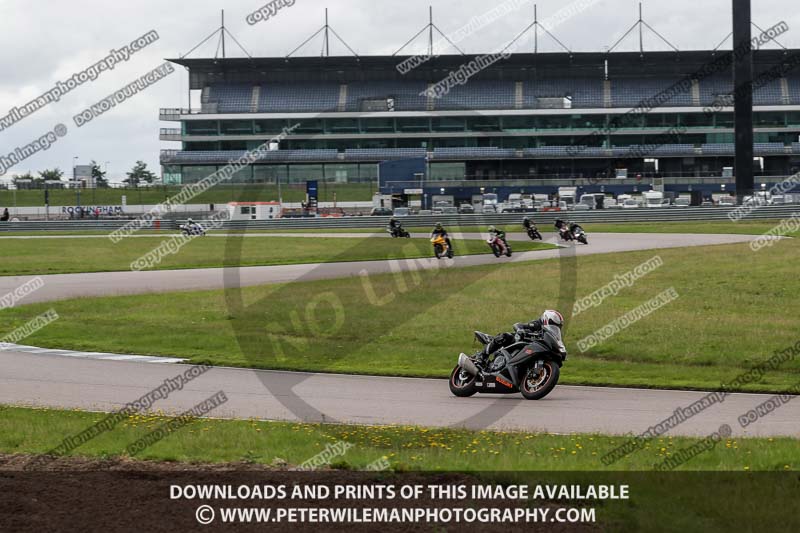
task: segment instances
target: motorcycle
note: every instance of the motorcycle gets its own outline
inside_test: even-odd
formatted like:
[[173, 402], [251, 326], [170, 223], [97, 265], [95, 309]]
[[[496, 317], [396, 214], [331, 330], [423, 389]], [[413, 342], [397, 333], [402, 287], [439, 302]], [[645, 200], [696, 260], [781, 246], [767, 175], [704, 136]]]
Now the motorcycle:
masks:
[[574, 224], [570, 229], [570, 231], [575, 240], [585, 245], [588, 245], [588, 239], [586, 233], [580, 225]]
[[439, 235], [436, 235], [430, 239], [433, 246], [435, 255], [437, 259], [441, 259], [442, 257], [446, 257], [450, 259], [454, 258], [454, 253], [452, 249], [448, 244], [445, 238]]
[[573, 241], [574, 237], [571, 231], [565, 226], [564, 226], [560, 228], [559, 229], [559, 234], [562, 240], [566, 242]]
[[182, 233], [186, 236], [206, 236], [206, 232], [202, 226], [198, 224], [185, 224], [179, 226]]
[[396, 228], [390, 228], [392, 227], [387, 228], [387, 232], [389, 233], [392, 238], [411, 238], [411, 234], [407, 231], [401, 226], [397, 226]]
[[500, 238], [496, 235], [490, 234], [487, 243], [492, 250], [493, 254], [498, 258], [505, 254], [508, 258], [512, 256], [512, 250], [510, 246], [507, 242]]
[[[524, 398], [530, 400], [539, 400], [544, 398], [555, 388], [560, 376], [560, 370], [568, 355], [562, 338], [561, 329], [553, 325], [543, 326], [541, 333], [535, 334], [525, 330], [520, 323], [515, 328], [515, 342], [510, 346], [502, 348], [487, 358], [478, 358], [479, 352], [471, 357], [463, 353], [459, 355], [458, 362], [449, 379], [449, 387], [452, 394], [458, 397], [470, 397], [477, 393], [498, 394], [510, 394], [521, 393]], [[474, 336], [484, 347], [494, 339], [491, 335], [476, 331]]]
[[527, 229], [527, 233], [530, 239], [535, 241], [536, 240], [543, 240], [543, 238], [541, 234], [535, 224], [533, 224], [528, 228]]
[[560, 236], [563, 241], [577, 241], [588, 246], [588, 239], [586, 233], [580, 225], [574, 223], [570, 224], [563, 223], [560, 225], [556, 225]]

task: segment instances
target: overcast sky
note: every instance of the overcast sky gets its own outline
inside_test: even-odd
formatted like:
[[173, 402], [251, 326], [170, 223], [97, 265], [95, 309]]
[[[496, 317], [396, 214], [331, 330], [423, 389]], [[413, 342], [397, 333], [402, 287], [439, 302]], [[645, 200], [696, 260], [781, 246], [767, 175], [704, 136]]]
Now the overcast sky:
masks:
[[[140, 158], [159, 174], [158, 153], [161, 148], [178, 148], [179, 144], [158, 141], [159, 127], [176, 127], [176, 123], [159, 123], [158, 108], [186, 106], [187, 73], [182, 69], [79, 129], [71, 117], [161, 64], [164, 59], [186, 53], [219, 26], [220, 9], [225, 8], [227, 27], [253, 56], [284, 56], [322, 26], [325, 6], [330, 8], [330, 24], [359, 55], [392, 54], [427, 23], [427, 6], [433, 3], [435, 23], [446, 33], [454, 32], [500, 3], [475, 0], [297, 0], [269, 20], [250, 26], [244, 18], [267, 2], [252, 0], [136, 0], [124, 3], [95, 0], [0, 0], [0, 18], [4, 23], [0, 38], [0, 117], [105, 57], [111, 49], [118, 49], [151, 30], [157, 30], [160, 39], [113, 70], [102, 73], [97, 80], [84, 83], [61, 99], [0, 133], [0, 156], [37, 139], [60, 123], [66, 125], [69, 133], [47, 149], [8, 171], [7, 176], [58, 166], [69, 175], [74, 155], [82, 165], [93, 159], [107, 166], [115, 182]], [[644, 19], [681, 50], [714, 48], [731, 30], [731, 0], [645, 0]], [[637, 20], [637, 0], [598, 0], [594, 6], [564, 22], [552, 32], [574, 51], [601, 51], [615, 42]], [[533, 2], [539, 5], [539, 18], [543, 21], [574, 0], [517, 0], [522, 7], [458, 44], [469, 54], [499, 51], [533, 20]], [[764, 29], [785, 20], [791, 29], [778, 39], [788, 48], [800, 48], [800, 14], [796, 0], [753, 0], [753, 20]], [[217, 45], [215, 40], [196, 50], [190, 57], [214, 57]], [[645, 49], [666, 50], [656, 36], [646, 33]], [[316, 40], [300, 51], [299, 55], [320, 55], [321, 41]], [[558, 45], [540, 36], [540, 51], [558, 51]], [[637, 50], [638, 37], [630, 36], [619, 50]], [[347, 50], [334, 40], [332, 55], [347, 55]], [[244, 55], [229, 41], [228, 56]], [[532, 39], [528, 37], [527, 46], [532, 49]]]

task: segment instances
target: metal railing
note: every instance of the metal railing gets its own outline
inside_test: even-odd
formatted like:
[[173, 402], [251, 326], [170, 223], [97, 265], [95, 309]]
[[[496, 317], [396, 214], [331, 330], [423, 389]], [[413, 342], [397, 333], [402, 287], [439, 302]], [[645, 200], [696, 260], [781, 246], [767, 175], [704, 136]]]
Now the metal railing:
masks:
[[[495, 225], [519, 225], [523, 216], [527, 216], [544, 229], [551, 227], [555, 219], [561, 217], [585, 224], [598, 223], [707, 221], [711, 220], [726, 221], [733, 208], [709, 207], [691, 207], [687, 208], [653, 209], [645, 208], [624, 210], [620, 209], [610, 209], [590, 211], [544, 212], [524, 214], [426, 215], [417, 215], [400, 218], [405, 227], [428, 227], [439, 221], [450, 228]], [[340, 218], [320, 218], [284, 219], [257, 221], [229, 221], [222, 228], [226, 230], [277, 230], [304, 229], [310, 231], [328, 229], [373, 229], [381, 232], [387, 225], [389, 217], [352, 216]], [[0, 223], [0, 232], [37, 231], [88, 231], [95, 230], [114, 231], [130, 221], [124, 220], [77, 221], [21, 222]], [[780, 219], [789, 218], [800, 210], [800, 206], [785, 205], [781, 206], [765, 206], [757, 209], [747, 216], [748, 220]], [[154, 221], [154, 229], [176, 230], [180, 220]]]

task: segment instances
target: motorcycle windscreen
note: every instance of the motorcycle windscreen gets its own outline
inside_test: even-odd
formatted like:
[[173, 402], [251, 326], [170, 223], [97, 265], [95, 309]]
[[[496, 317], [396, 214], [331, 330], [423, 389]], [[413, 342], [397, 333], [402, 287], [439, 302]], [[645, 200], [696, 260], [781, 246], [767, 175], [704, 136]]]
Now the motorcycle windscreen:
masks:
[[551, 325], [545, 325], [543, 328], [544, 335], [543, 336], [544, 340], [554, 353], [561, 354], [566, 354], [566, 349], [563, 341], [562, 332], [559, 327]]

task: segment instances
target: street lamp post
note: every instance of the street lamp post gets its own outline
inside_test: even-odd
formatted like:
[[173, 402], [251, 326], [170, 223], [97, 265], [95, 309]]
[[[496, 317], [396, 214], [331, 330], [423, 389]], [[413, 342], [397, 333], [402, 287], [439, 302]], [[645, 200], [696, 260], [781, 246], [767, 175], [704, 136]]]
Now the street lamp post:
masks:
[[72, 169], [73, 171], [73, 186], [76, 186], [76, 208], [80, 208], [80, 189], [77, 185], [76, 167], [76, 163], [80, 156], [74, 156], [73, 159]]

